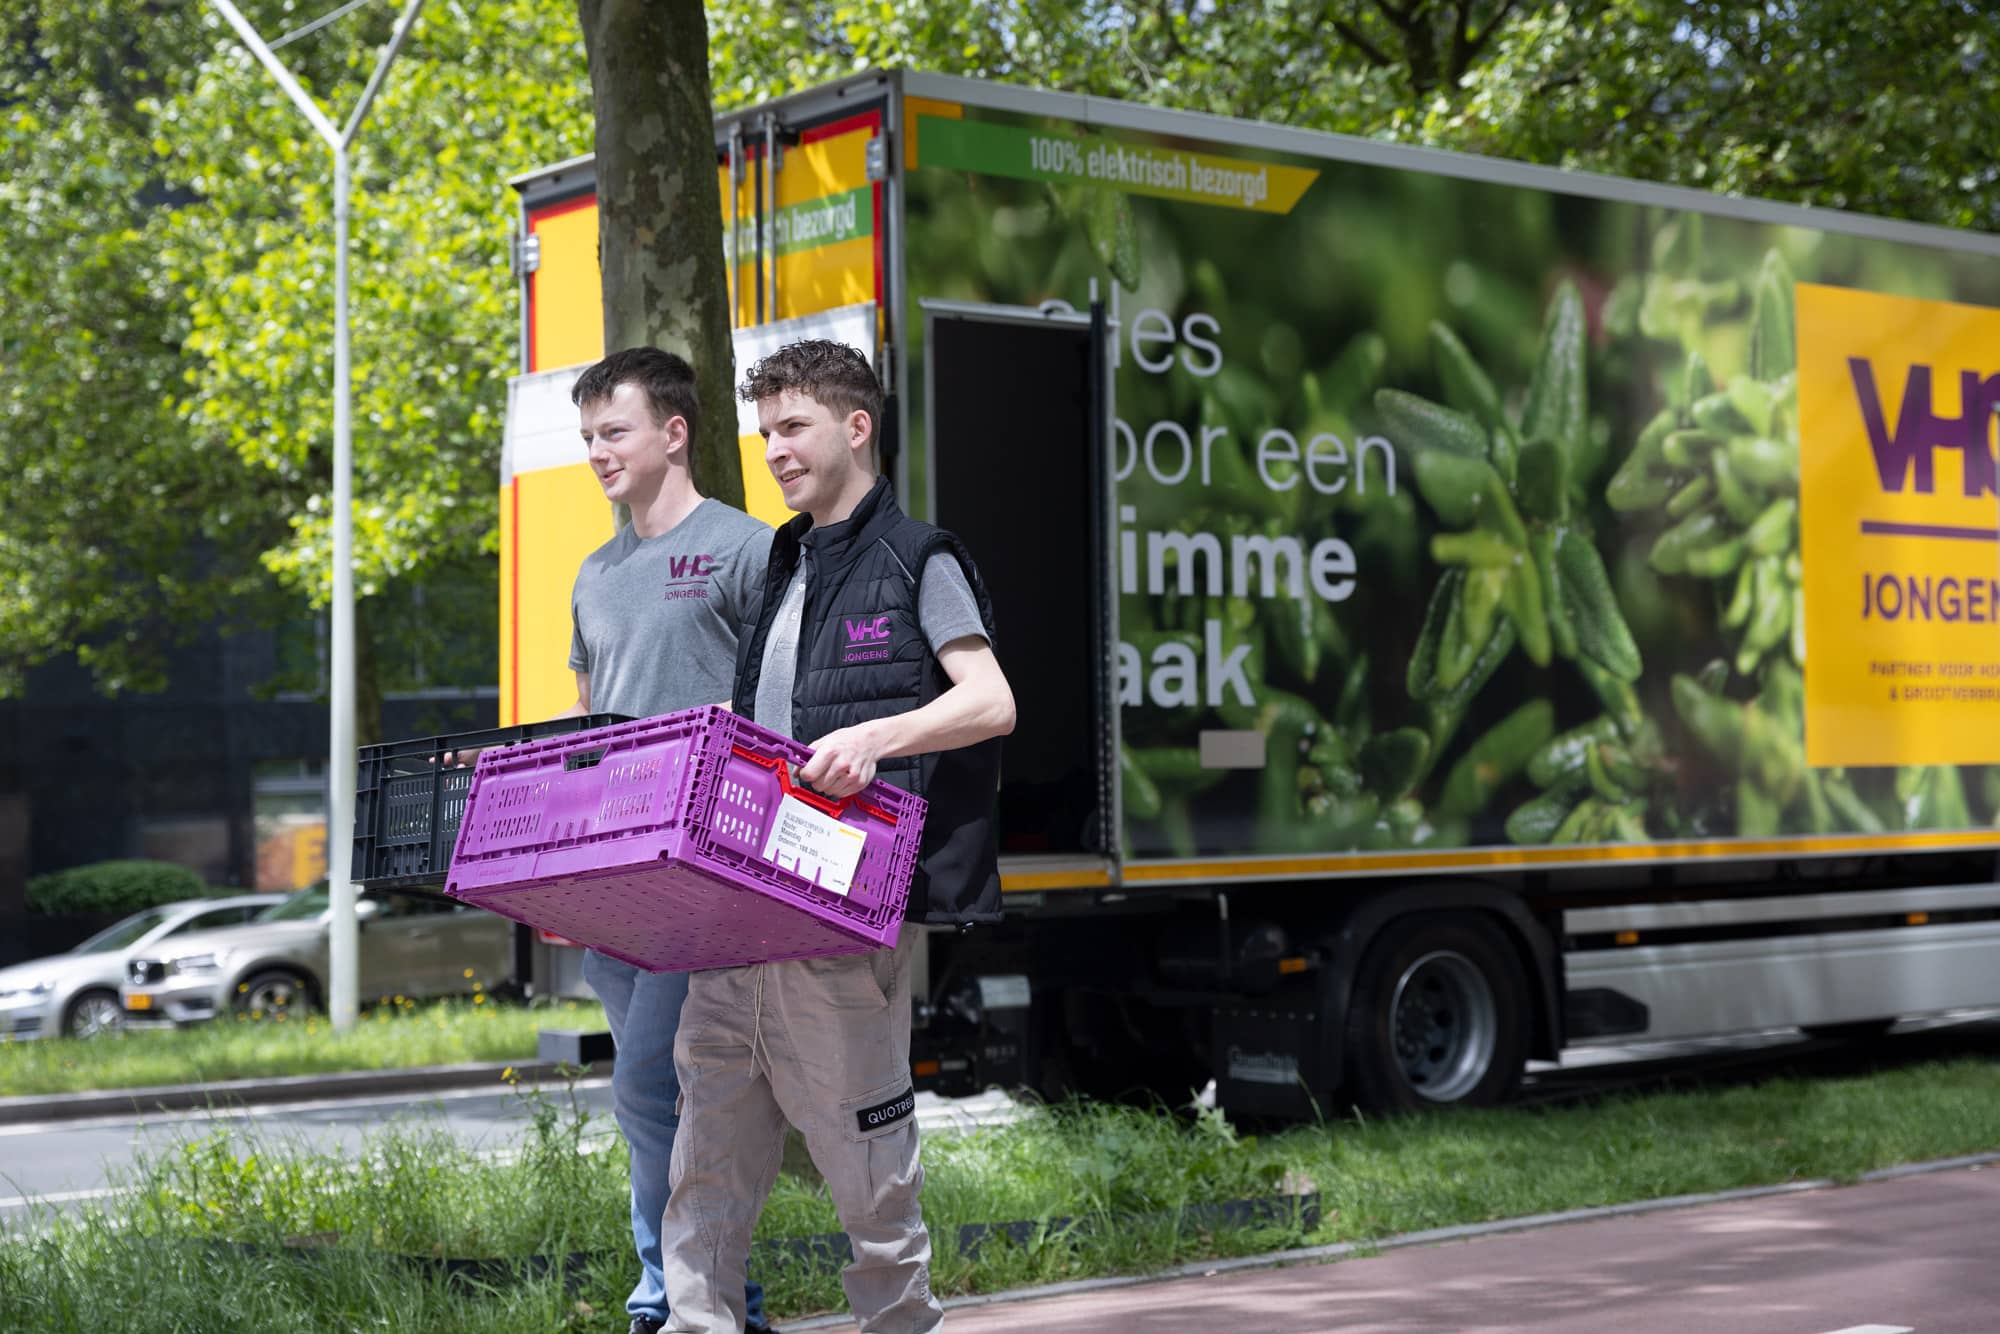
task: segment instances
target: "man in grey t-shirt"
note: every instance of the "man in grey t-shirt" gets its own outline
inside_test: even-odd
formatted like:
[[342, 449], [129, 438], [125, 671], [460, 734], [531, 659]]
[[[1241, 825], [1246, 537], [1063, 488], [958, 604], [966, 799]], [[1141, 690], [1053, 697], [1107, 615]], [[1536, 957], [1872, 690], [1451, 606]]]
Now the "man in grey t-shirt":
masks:
[[[573, 632], [569, 661], [579, 692], [571, 714], [602, 712], [650, 716], [729, 700], [739, 635], [758, 613], [772, 530], [760, 521], [698, 492], [688, 460], [699, 415], [693, 372], [684, 360], [655, 348], [636, 348], [613, 354], [586, 371], [572, 390], [590, 463], [609, 501], [629, 507], [632, 522], [584, 560], [572, 596]], [[633, 1334], [654, 1334], [668, 1318], [660, 1243], [672, 1150], [680, 1120], [673, 1046], [689, 984], [685, 974], [652, 974], [591, 950], [585, 957], [585, 977], [604, 1003], [615, 1043], [614, 1110], [631, 1150], [631, 1225], [643, 1274], [626, 1303]], [[761, 1289], [748, 1283], [746, 1330], [764, 1330]]]
[[582, 562], [572, 594], [573, 637], [568, 666], [588, 683], [579, 682], [580, 703], [587, 688], [589, 712], [650, 716], [729, 700], [740, 627], [757, 615], [772, 530], [760, 521], [713, 498], [699, 498], [695, 507], [665, 532], [643, 537], [636, 526], [623, 528]]

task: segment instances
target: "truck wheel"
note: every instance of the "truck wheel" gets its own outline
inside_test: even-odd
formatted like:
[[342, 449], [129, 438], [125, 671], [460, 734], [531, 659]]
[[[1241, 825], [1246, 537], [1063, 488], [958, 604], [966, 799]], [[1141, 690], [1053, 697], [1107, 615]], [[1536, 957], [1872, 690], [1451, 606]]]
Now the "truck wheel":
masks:
[[1520, 1080], [1525, 1053], [1529, 1010], [1527, 985], [1520, 959], [1500, 929], [1479, 913], [1413, 915], [1391, 921], [1369, 946], [1357, 973], [1344, 1036], [1346, 1069], [1353, 1099], [1366, 1109], [1385, 1113], [1460, 1105], [1486, 1106], [1505, 1101]]
[[116, 992], [99, 989], [86, 991], [73, 998], [64, 1011], [60, 1031], [63, 1036], [74, 1038], [89, 1038], [119, 1031], [123, 1022], [123, 1011]]
[[238, 1011], [252, 1018], [275, 1018], [294, 1013], [303, 1016], [313, 1009], [313, 998], [308, 984], [299, 974], [287, 969], [267, 969], [252, 975], [237, 987], [233, 1003]]

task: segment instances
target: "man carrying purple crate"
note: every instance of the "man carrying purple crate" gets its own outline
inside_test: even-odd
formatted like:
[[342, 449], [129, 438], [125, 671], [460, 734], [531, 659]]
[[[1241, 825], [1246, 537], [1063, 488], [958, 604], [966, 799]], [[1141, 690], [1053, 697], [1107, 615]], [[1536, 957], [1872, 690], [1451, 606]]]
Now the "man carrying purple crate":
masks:
[[999, 740], [1015, 725], [1014, 697], [994, 654], [991, 606], [971, 557], [955, 536], [903, 516], [880, 473], [875, 439], [883, 392], [864, 356], [843, 344], [813, 340], [788, 345], [752, 368], [740, 394], [757, 406], [767, 463], [796, 517], [774, 536], [759, 613], [740, 645], [733, 705], [764, 726], [809, 742], [815, 753], [798, 778], [830, 798], [850, 796], [878, 777], [927, 798], [929, 810], [901, 937], [894, 950], [694, 972], [674, 1053], [683, 1099], [663, 1235], [670, 1331], [721, 1334], [739, 1327], [735, 1275], [743, 1273], [754, 1223], [779, 1168], [786, 1122], [798, 1128], [827, 1184], [853, 1251], [842, 1281], [861, 1330], [910, 1334], [939, 1328], [943, 1312], [929, 1288], [930, 1241], [919, 1207], [922, 1176], [910, 1065], [910, 956], [919, 923], [960, 925], [999, 920], [999, 877], [991, 816], [999, 774]]
[[[698, 492], [689, 460], [700, 413], [693, 370], [682, 358], [649, 346], [615, 352], [585, 371], [572, 389], [587, 457], [608, 500], [628, 508], [631, 521], [583, 562], [574, 584], [571, 666], [579, 694], [570, 714], [609, 713], [646, 717], [707, 705], [728, 697], [740, 635], [755, 624], [771, 539], [767, 524]], [[612, 1081], [616, 1117], [630, 1147], [633, 1233], [643, 1273], [627, 1304], [633, 1334], [653, 1334], [668, 1316], [661, 1261], [661, 1227], [668, 1194], [667, 1171], [679, 1123], [673, 1045], [688, 987], [687, 974], [653, 974], [590, 950], [585, 957], [584, 976], [604, 1003], [616, 1050]], [[732, 1330], [764, 1330], [761, 1289], [750, 1283]]]

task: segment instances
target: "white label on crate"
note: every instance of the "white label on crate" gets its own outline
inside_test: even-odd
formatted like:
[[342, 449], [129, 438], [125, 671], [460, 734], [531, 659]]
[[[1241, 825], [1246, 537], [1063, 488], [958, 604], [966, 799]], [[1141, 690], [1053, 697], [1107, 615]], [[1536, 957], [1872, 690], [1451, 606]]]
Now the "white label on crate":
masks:
[[865, 834], [817, 810], [789, 794], [781, 799], [762, 852], [763, 859], [843, 896], [847, 895], [866, 840]]

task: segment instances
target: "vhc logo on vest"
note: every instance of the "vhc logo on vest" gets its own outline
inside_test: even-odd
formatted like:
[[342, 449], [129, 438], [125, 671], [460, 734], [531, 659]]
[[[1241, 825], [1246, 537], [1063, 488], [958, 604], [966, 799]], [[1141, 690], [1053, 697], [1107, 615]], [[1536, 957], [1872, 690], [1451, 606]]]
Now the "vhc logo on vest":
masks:
[[842, 618], [843, 639], [841, 665], [886, 661], [892, 656], [889, 644], [893, 623], [891, 615], [885, 614], [855, 618]]
[[713, 555], [705, 554], [673, 556], [668, 558], [669, 580], [665, 587], [664, 600], [707, 599], [710, 595], [710, 583], [720, 566]]

